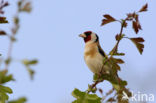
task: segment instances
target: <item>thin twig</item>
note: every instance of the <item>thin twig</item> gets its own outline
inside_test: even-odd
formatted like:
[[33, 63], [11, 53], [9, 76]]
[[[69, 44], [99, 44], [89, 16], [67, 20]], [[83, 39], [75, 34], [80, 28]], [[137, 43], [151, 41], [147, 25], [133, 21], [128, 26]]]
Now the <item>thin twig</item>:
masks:
[[[11, 39], [15, 37], [16, 32], [14, 32], [12, 31], [12, 34], [8, 35], [9, 43], [7, 56], [6, 60], [10, 60], [11, 58], [13, 47], [13, 43], [15, 42]], [[3, 67], [7, 70], [9, 67], [9, 63], [5, 63], [5, 67]], [[17, 10], [14, 17], [18, 17], [20, 12], [18, 11], [20, 10]], [[13, 29], [13, 28], [17, 28], [18, 30], [18, 26], [20, 26], [14, 23], [14, 26], [13, 26], [11, 30], [14, 30]]]

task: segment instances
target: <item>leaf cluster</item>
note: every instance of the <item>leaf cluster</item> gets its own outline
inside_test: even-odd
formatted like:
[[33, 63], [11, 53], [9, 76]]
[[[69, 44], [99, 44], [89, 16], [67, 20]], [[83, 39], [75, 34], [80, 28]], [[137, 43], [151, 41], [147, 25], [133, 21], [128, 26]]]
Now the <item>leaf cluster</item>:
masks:
[[22, 59], [22, 62], [25, 66], [31, 78], [32, 79], [33, 79], [35, 71], [32, 69], [31, 68], [32, 65], [36, 65], [38, 62], [39, 61], [35, 59], [33, 60], [24, 59], [23, 61]]
[[9, 71], [5, 70], [1, 70], [3, 71], [0, 71], [0, 102], [2, 103], [6, 103], [6, 102], [9, 98], [8, 94], [9, 94], [13, 93], [12, 89], [10, 87], [4, 86], [4, 84], [13, 80], [14, 80], [12, 75], [8, 75], [7, 72]]
[[88, 94], [87, 92], [83, 92], [77, 89], [75, 89], [72, 93], [72, 95], [78, 100], [76, 100], [71, 103], [101, 103], [101, 98], [99, 97], [95, 94]]

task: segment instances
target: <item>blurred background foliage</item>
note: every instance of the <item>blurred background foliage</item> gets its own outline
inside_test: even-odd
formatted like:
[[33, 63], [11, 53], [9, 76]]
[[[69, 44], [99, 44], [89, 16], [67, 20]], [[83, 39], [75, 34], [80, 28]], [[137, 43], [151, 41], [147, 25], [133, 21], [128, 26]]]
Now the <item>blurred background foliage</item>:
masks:
[[[13, 90], [9, 87], [4, 85], [7, 83], [11, 81], [15, 81], [17, 79], [13, 78], [13, 74], [8, 74], [9, 66], [13, 61], [14, 63], [14, 59], [16, 60], [12, 55], [13, 45], [15, 41], [16, 43], [16, 35], [18, 31], [20, 28], [20, 17], [19, 17], [22, 12], [30, 13], [32, 9], [31, 4], [31, 2], [26, 0], [19, 0], [17, 3], [17, 9], [13, 19], [13, 25], [11, 29], [10, 30], [11, 34], [8, 33], [8, 31], [2, 30], [0, 30], [0, 36], [7, 36], [9, 41], [9, 46], [7, 51], [6, 52], [7, 54], [6, 59], [1, 59], [1, 64], [5, 63], [4, 64], [4, 67], [0, 67], [0, 103], [24, 103], [28, 100], [24, 97], [20, 97], [19, 99], [15, 100], [9, 100], [9, 95], [7, 94], [12, 94], [13, 92]], [[38, 62], [39, 61], [35, 59], [33, 60], [23, 59], [18, 61], [23, 64], [26, 68], [28, 72], [30, 75], [31, 79], [33, 79], [34, 71], [35, 70], [31, 69], [31, 65], [37, 64]], [[2, 9], [10, 5], [9, 4], [7, 1], [1, 0], [0, 3], [0, 23], [2, 24], [9, 23], [9, 22], [5, 16], [5, 12]]]

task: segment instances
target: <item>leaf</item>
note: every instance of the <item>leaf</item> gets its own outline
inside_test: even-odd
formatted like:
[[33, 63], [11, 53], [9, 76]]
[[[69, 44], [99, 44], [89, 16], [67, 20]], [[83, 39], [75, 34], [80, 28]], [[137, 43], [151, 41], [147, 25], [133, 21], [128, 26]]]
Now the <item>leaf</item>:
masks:
[[16, 100], [9, 101], [8, 103], [26, 103], [27, 99], [24, 97], [22, 97]]
[[0, 84], [3, 83], [4, 83], [14, 80], [13, 77], [13, 75], [8, 75], [6, 76], [2, 78], [1, 77]]
[[27, 69], [31, 79], [33, 80], [35, 72], [35, 71], [31, 69], [28, 67], [27, 68]]
[[121, 85], [124, 86], [126, 86], [128, 84], [127, 81], [121, 81]]
[[0, 23], [8, 23], [8, 20], [7, 22], [6, 17], [0, 17]]
[[72, 91], [72, 95], [76, 98], [83, 97], [85, 94], [85, 92], [82, 92], [76, 88], [75, 88], [73, 92]]
[[17, 41], [17, 40], [14, 36], [10, 36], [10, 40], [13, 42]]
[[116, 63], [114, 63], [112, 68], [115, 69], [115, 73], [117, 69], [118, 70], [120, 71], [121, 70], [120, 66]]
[[133, 23], [133, 29], [134, 29], [137, 34], [139, 30], [138, 29], [137, 24], [134, 20]]
[[7, 70], [2, 70], [4, 71], [0, 71], [0, 84], [3, 84], [12, 80], [14, 80], [12, 75], [7, 75], [8, 70], [7, 72]]
[[38, 63], [38, 60], [34, 59], [34, 60], [23, 59], [25, 60], [22, 60], [22, 63], [25, 65], [34, 65]]
[[1, 85], [0, 86], [0, 103], [7, 103], [5, 102], [9, 99], [8, 92], [9, 94], [13, 93], [11, 88]]
[[109, 102], [113, 102], [117, 101], [113, 98], [109, 98], [107, 101], [107, 103]]
[[136, 35], [139, 31], [140, 29], [141, 31], [141, 26], [139, 22], [137, 21], [133, 21], [133, 28], [136, 33]]
[[29, 65], [34, 65], [38, 63], [38, 60], [34, 59], [34, 60], [29, 61]]
[[89, 94], [85, 92], [83, 92], [77, 89], [74, 89], [73, 93], [72, 91], [72, 95], [77, 99], [71, 103], [101, 103], [101, 98], [99, 97], [95, 94]]
[[9, 94], [13, 93], [12, 89], [8, 87], [0, 85], [0, 92], [9, 93]]
[[5, 61], [5, 65], [6, 63], [7, 65], [11, 63], [11, 58], [7, 58]]
[[25, 3], [25, 4], [20, 10], [20, 11], [25, 12], [26, 12], [30, 13], [32, 9], [31, 4], [32, 3], [29, 2]]
[[6, 103], [6, 102], [9, 98], [9, 97], [6, 93], [2, 92], [0, 92], [0, 103]]
[[132, 40], [136, 42], [144, 42], [145, 40], [141, 37], [137, 37], [139, 38], [129, 38]]
[[118, 56], [124, 56], [126, 54], [124, 53], [116, 53], [113, 55]]
[[19, 17], [15, 16], [14, 18], [14, 22], [17, 26], [19, 23]]
[[143, 12], [147, 11], [148, 5], [149, 4], [145, 4], [139, 11], [139, 12]]
[[109, 23], [116, 21], [116, 19], [115, 19], [111, 16], [107, 14], [103, 16], [105, 17], [102, 21], [101, 27], [102, 26]]
[[93, 100], [97, 101], [98, 100], [102, 100], [95, 94], [87, 94], [86, 97], [88, 100]]
[[98, 74], [94, 74], [93, 76], [93, 80], [96, 81], [98, 80]]
[[114, 61], [119, 64], [123, 64], [125, 62], [121, 59], [117, 58], [113, 58]]
[[119, 65], [117, 64], [123, 64], [124, 62], [122, 59], [116, 58], [111, 57], [109, 60], [111, 60], [108, 62], [110, 62], [114, 71], [115, 74], [118, 70], [121, 70]]
[[136, 46], [140, 54], [142, 54], [144, 46], [142, 43], [144, 42], [144, 39], [140, 37], [136, 38], [130, 38], [130, 39]]
[[25, 60], [22, 60], [22, 62], [25, 66], [31, 78], [32, 79], [33, 79], [35, 71], [30, 68], [31, 65], [34, 65], [38, 63], [38, 60], [34, 59], [34, 60], [23, 59]]
[[0, 31], [0, 35], [6, 35], [6, 32], [2, 30]]

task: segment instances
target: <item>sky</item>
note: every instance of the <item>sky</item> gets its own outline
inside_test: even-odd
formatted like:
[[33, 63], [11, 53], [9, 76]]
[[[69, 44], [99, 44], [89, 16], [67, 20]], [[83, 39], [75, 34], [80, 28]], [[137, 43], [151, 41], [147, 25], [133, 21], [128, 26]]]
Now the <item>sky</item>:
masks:
[[[19, 97], [24, 96], [28, 97], [28, 103], [71, 103], [74, 99], [71, 95], [72, 89], [77, 88], [83, 91], [87, 89], [88, 85], [92, 83], [92, 78], [93, 74], [87, 67], [84, 61], [83, 55], [84, 47], [84, 43], [82, 39], [78, 37], [79, 34], [89, 30], [94, 32], [98, 34], [100, 41], [101, 46], [107, 54], [112, 49], [115, 43], [115, 35], [119, 33], [120, 27], [120, 23], [112, 23], [102, 27], [100, 26], [103, 14], [109, 14], [118, 19], [125, 18], [127, 13], [136, 11], [140, 9], [144, 4], [148, 2], [149, 6], [149, 11], [140, 15], [140, 20], [143, 30], [136, 35], [129, 25], [127, 30], [123, 30], [125, 34], [130, 37], [140, 36], [144, 37], [145, 41], [145, 46], [144, 50], [143, 55], [140, 55], [135, 46], [130, 41], [126, 40], [121, 41], [121, 43], [119, 47], [119, 51], [126, 53], [125, 57], [122, 57], [126, 64], [121, 65], [122, 69], [119, 74], [123, 79], [128, 81], [128, 88], [133, 91], [152, 94], [156, 94], [156, 74], [156, 63], [155, 65], [156, 57], [155, 53], [156, 49], [155, 21], [156, 15], [155, 11], [156, 9], [156, 0], [87, 0], [36, 0], [33, 1], [33, 10], [31, 14], [23, 13], [19, 16], [21, 17], [20, 23], [21, 27], [17, 35], [17, 41], [14, 45], [12, 56], [15, 58], [15, 62], [12, 63], [9, 69], [9, 73], [13, 73], [16, 81], [8, 84], [13, 90], [14, 93], [10, 95], [10, 99], [15, 99]], [[31, 81], [27, 72], [23, 65], [19, 61], [26, 58], [31, 59], [35, 58], [39, 60], [39, 64], [33, 67], [36, 73], [33, 81]], [[9, 24], [1, 25], [1, 27], [9, 31], [11, 27], [14, 14], [16, 10], [16, 2], [12, 0], [9, 0], [10, 6], [5, 9], [6, 15], [10, 22]], [[1, 58], [6, 58], [6, 52], [8, 48], [8, 41], [7, 37], [0, 37], [0, 53], [3, 54]], [[108, 91], [112, 87], [108, 82], [104, 82], [104, 84], [100, 84], [103, 88], [104, 92]]]

